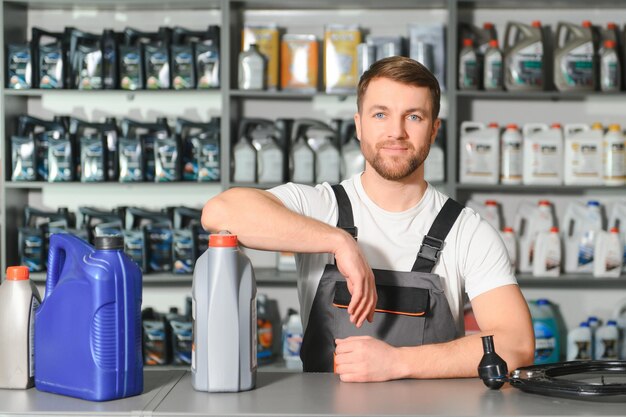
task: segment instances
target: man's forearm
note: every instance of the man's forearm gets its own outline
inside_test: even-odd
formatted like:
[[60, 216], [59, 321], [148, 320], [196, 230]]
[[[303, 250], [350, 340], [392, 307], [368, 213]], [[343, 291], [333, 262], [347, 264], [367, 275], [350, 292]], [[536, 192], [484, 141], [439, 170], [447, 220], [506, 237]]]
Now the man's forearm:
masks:
[[398, 348], [399, 360], [399, 378], [417, 378], [421, 379], [442, 378], [476, 377], [478, 365], [483, 355], [481, 336], [494, 335], [494, 344], [497, 352], [507, 363], [509, 371], [532, 364], [533, 348], [527, 337], [511, 334], [510, 329], [505, 332], [483, 332], [467, 336], [445, 343], [426, 345], [415, 347]]
[[291, 251], [305, 253], [332, 253], [348, 239], [349, 235], [337, 228], [311, 218], [296, 213], [288, 209], [272, 195], [264, 191], [254, 189], [236, 188], [227, 191], [217, 196], [206, 203], [202, 215], [202, 224], [204, 228], [212, 232], [227, 230], [237, 235], [240, 242], [246, 246], [262, 250]]

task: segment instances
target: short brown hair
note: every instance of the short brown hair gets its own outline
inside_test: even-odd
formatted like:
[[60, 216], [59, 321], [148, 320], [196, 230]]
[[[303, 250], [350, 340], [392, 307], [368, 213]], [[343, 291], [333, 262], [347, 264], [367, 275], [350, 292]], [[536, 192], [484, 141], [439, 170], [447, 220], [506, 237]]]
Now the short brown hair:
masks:
[[433, 120], [438, 118], [440, 107], [440, 100], [441, 92], [439, 84], [435, 76], [422, 64], [410, 58], [399, 56], [394, 56], [379, 60], [372, 64], [368, 70], [364, 72], [359, 81], [357, 93], [357, 107], [360, 114], [362, 107], [362, 102], [370, 82], [374, 79], [379, 78], [384, 78], [404, 84], [419, 87], [426, 87], [430, 90]]

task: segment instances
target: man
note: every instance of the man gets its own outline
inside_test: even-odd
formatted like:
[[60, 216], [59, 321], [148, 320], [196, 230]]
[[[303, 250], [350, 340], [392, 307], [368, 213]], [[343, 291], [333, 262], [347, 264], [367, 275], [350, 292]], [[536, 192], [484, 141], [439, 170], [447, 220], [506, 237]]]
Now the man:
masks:
[[[203, 210], [202, 225], [210, 231], [227, 230], [239, 236], [241, 243], [251, 248], [296, 252], [299, 275], [298, 290], [306, 331], [301, 353], [305, 371], [336, 371], [343, 381], [381, 381], [403, 378], [475, 377], [482, 352], [480, 336], [493, 333], [496, 349], [511, 369], [532, 364], [534, 348], [534, 337], [528, 308], [518, 287], [504, 246], [496, 231], [472, 211], [449, 199], [425, 182], [423, 163], [437, 135], [440, 91], [436, 78], [421, 64], [404, 57], [393, 57], [378, 61], [361, 77], [357, 97], [356, 130], [366, 162], [365, 172], [345, 181], [338, 187], [324, 184], [313, 187], [289, 183], [267, 191], [237, 188], [226, 191], [208, 202]], [[468, 293], [481, 333], [463, 337], [463, 291]]]

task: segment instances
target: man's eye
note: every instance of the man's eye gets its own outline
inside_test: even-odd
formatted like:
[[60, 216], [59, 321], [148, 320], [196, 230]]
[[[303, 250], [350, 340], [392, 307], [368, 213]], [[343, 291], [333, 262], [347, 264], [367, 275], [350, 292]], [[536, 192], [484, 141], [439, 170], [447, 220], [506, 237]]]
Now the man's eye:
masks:
[[418, 121], [422, 119], [417, 115], [413, 114], [408, 116], [408, 119], [412, 121]]
[[381, 112], [377, 113], [374, 116], [375, 118], [380, 119], [384, 118], [384, 113], [379, 113]]

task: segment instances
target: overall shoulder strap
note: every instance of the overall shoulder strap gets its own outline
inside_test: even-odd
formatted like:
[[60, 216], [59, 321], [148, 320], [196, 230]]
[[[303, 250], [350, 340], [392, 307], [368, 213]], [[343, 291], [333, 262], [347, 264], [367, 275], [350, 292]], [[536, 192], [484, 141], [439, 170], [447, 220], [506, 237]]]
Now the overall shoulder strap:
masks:
[[336, 198], [338, 207], [338, 218], [337, 227], [345, 230], [356, 239], [358, 234], [358, 229], [355, 227], [354, 222], [352, 206], [348, 196], [343, 186], [339, 184], [331, 185]]
[[415, 262], [411, 271], [430, 273], [434, 267], [438, 259], [440, 253], [443, 248], [444, 242], [451, 228], [456, 221], [464, 206], [454, 200], [450, 197], [445, 203], [431, 226], [430, 230], [424, 237]]

